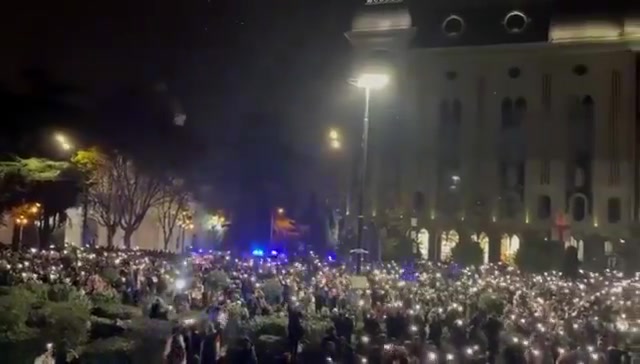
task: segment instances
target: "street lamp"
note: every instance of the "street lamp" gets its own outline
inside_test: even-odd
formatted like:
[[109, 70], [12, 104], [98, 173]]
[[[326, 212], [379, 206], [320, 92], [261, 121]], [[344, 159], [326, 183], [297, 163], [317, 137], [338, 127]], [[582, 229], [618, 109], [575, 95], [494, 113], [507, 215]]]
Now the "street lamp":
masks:
[[15, 222], [19, 227], [19, 231], [18, 246], [20, 247], [22, 246], [23, 234], [23, 230], [25, 225], [28, 224], [29, 221], [25, 216], [21, 215], [17, 218], [16, 218]]
[[[270, 212], [270, 235], [269, 240], [270, 244], [273, 241], [274, 231], [276, 223], [276, 217], [273, 212]], [[285, 212], [285, 209], [281, 207], [275, 209], [275, 211], [278, 216], [283, 216]]]
[[385, 87], [389, 82], [389, 75], [380, 73], [365, 73], [353, 80], [349, 82], [359, 88], [364, 89], [365, 93], [365, 105], [363, 119], [362, 150], [362, 156], [360, 170], [360, 185], [357, 211], [358, 215], [357, 226], [357, 248], [353, 251], [357, 256], [356, 273], [361, 275], [363, 255], [365, 252], [362, 247], [364, 223], [364, 199], [366, 184], [366, 175], [368, 147], [369, 121], [370, 98], [371, 90], [379, 90]]
[[55, 139], [58, 143], [61, 148], [65, 151], [69, 151], [73, 149], [73, 147], [69, 142], [67, 138], [64, 134], [58, 133], [56, 134], [55, 135]]
[[335, 129], [330, 129], [329, 133], [328, 134], [329, 141], [329, 145], [331, 149], [341, 149], [341, 136], [339, 132]]
[[[82, 216], [81, 239], [81, 245], [84, 247], [89, 246], [88, 212], [89, 198], [88, 183], [87, 176], [83, 176], [82, 187]], [[74, 147], [69, 141], [65, 135], [61, 133], [55, 133], [54, 138], [57, 142], [62, 150], [66, 152], [72, 151]]]

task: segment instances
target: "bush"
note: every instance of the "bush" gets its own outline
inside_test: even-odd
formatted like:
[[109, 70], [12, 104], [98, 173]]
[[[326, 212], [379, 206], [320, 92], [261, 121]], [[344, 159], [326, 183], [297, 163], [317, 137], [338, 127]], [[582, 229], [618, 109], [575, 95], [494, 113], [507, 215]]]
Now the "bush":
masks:
[[281, 357], [288, 351], [288, 342], [285, 338], [277, 336], [265, 335], [260, 335], [255, 342], [254, 340], [256, 355], [259, 362], [262, 362], [270, 360]]
[[520, 247], [516, 254], [515, 263], [523, 271], [531, 273], [541, 273], [546, 271], [557, 270], [561, 269], [564, 245], [562, 242], [554, 241], [543, 241], [525, 241]]
[[484, 254], [482, 248], [478, 242], [471, 241], [467, 241], [463, 240], [454, 246], [452, 250], [452, 261], [460, 265], [465, 267], [470, 266], [478, 266], [483, 264]]
[[53, 302], [72, 302], [76, 305], [83, 306], [85, 310], [91, 310], [93, 305], [89, 298], [84, 293], [84, 292], [77, 289], [75, 287], [63, 284], [57, 284], [49, 287], [48, 294], [48, 299]]
[[90, 335], [91, 339], [99, 339], [108, 338], [120, 335], [124, 333], [125, 329], [122, 325], [111, 319], [109, 319], [93, 316], [91, 319], [91, 330]]
[[0, 296], [0, 341], [13, 341], [24, 340], [33, 337], [34, 332], [27, 325], [27, 321], [32, 307], [37, 300], [35, 295], [31, 292], [22, 288], [16, 287], [11, 289], [7, 294]]
[[171, 329], [174, 324], [168, 321], [140, 318], [142, 319], [135, 319], [128, 325], [128, 330], [123, 337], [128, 339], [135, 343], [134, 350], [129, 353], [129, 362], [134, 363], [162, 363], [163, 350], [167, 339], [171, 333]]
[[121, 303], [122, 299], [120, 295], [114, 288], [108, 288], [110, 289], [105, 289], [99, 292], [94, 292], [88, 296], [90, 300], [94, 305], [107, 304], [117, 304]]
[[98, 317], [105, 318], [113, 320], [117, 319], [122, 320], [130, 320], [142, 316], [142, 311], [137, 307], [111, 303], [99, 303], [91, 310], [91, 314]]
[[128, 353], [136, 349], [136, 343], [129, 338], [117, 337], [113, 337], [109, 338], [96, 340], [85, 346], [78, 352], [82, 363], [103, 363], [107, 362], [118, 363], [125, 363], [129, 362], [128, 357]]
[[254, 341], [259, 337], [264, 335], [269, 336], [282, 337], [286, 337], [287, 333], [287, 318], [275, 316], [261, 316], [247, 322], [242, 325], [242, 331]]
[[43, 334], [59, 346], [72, 349], [77, 347], [88, 339], [89, 329], [90, 311], [83, 303], [77, 304], [74, 302], [49, 302], [43, 309], [46, 319], [46, 325], [43, 329]]
[[[242, 327], [242, 331], [254, 342], [261, 336], [271, 336], [287, 338], [287, 330], [288, 318], [283, 316], [266, 316], [264, 317], [258, 317], [245, 323]], [[324, 320], [316, 318], [307, 318], [302, 321], [305, 332], [303, 340], [312, 343], [319, 344], [326, 333], [327, 329], [333, 327], [333, 323], [328, 320]]]
[[113, 287], [114, 287], [119, 284], [120, 284], [120, 275], [118, 270], [112, 267], [107, 267], [102, 270], [100, 274], [100, 277]]
[[41, 283], [32, 282], [28, 282], [20, 285], [18, 287], [28, 291], [32, 293], [38, 302], [44, 302], [48, 300], [49, 290], [49, 286], [45, 284]]

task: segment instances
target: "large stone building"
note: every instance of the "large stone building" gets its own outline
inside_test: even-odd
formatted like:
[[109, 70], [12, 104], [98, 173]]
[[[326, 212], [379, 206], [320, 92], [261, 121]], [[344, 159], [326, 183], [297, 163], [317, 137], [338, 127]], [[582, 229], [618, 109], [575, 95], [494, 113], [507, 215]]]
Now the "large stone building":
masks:
[[371, 112], [372, 140], [368, 215], [399, 206], [414, 215], [419, 237], [432, 259], [444, 259], [460, 239], [477, 239], [484, 248], [487, 261], [513, 254], [521, 244], [538, 239], [558, 240], [578, 247], [580, 259], [611, 253], [621, 245], [638, 239], [640, 177], [638, 171], [638, 46], [640, 42], [640, 17], [630, 8], [583, 14], [570, 6], [559, 7], [547, 0], [474, 2], [466, 0], [424, 1], [410, 8], [401, 0], [370, 0], [359, 10], [347, 35], [356, 50], [356, 72], [390, 72], [393, 82], [386, 90], [373, 91]]

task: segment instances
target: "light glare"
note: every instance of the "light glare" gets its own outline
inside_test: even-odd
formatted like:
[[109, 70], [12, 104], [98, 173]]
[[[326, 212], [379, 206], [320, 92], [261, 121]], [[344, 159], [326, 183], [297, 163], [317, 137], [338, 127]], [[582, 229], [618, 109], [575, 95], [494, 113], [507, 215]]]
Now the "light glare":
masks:
[[367, 89], [372, 89], [376, 90], [384, 88], [388, 84], [389, 80], [389, 76], [385, 74], [369, 74], [365, 73], [358, 77], [356, 84], [357, 87]]

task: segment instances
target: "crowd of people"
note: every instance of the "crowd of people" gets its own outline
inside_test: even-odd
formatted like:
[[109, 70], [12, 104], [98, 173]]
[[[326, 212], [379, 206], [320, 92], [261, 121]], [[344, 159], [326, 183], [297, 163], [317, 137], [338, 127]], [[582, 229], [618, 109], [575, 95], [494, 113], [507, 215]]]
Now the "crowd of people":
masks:
[[[640, 276], [624, 277], [621, 273], [610, 271], [599, 273], [582, 272], [578, 278], [566, 279], [559, 273], [525, 274], [506, 264], [464, 268], [451, 264], [415, 263], [409, 266], [390, 263], [368, 266], [363, 278], [354, 276], [345, 264], [313, 255], [291, 261], [282, 256], [233, 258], [226, 254], [196, 254], [180, 256], [159, 252], [68, 249], [62, 252], [57, 250], [16, 252], [0, 251], [0, 284], [9, 285], [32, 281], [73, 285], [89, 293], [105, 289], [115, 291], [125, 304], [150, 305], [149, 316], [156, 319], [169, 319], [179, 312], [200, 312], [198, 316], [178, 321], [164, 348], [165, 362], [179, 364], [229, 362], [250, 363], [266, 362], [373, 363], [585, 363], [628, 363], [640, 322], [637, 312], [640, 296]], [[256, 338], [249, 332], [234, 332], [234, 336], [228, 335], [230, 325], [260, 320], [266, 317], [281, 317], [286, 323], [286, 349], [281, 357], [266, 358], [254, 349]], [[307, 322], [325, 322], [327, 328], [318, 340], [308, 330]], [[315, 355], [304, 356], [313, 348]]]

